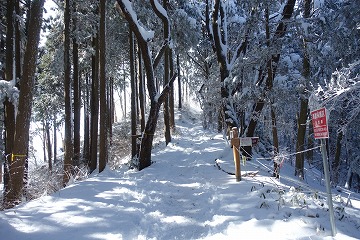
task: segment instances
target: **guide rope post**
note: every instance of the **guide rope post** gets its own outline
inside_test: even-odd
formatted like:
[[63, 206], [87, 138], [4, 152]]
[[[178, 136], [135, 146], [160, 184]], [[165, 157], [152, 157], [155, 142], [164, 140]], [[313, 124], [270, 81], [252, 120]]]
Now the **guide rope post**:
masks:
[[241, 181], [241, 174], [240, 159], [240, 155], [239, 151], [240, 145], [240, 140], [238, 136], [238, 131], [237, 127], [233, 127], [230, 133], [231, 143], [233, 150], [234, 159], [235, 167], [235, 171], [236, 181]]
[[327, 195], [327, 201], [329, 209], [330, 219], [331, 229], [333, 238], [336, 234], [336, 229], [334, 215], [333, 205], [331, 189], [330, 182], [329, 170], [327, 152], [326, 147], [326, 143], [324, 139], [321, 139], [321, 150], [323, 159], [324, 173], [326, 185]]
[[332, 198], [330, 182], [330, 176], [327, 152], [326, 147], [326, 143], [324, 139], [329, 138], [327, 111], [325, 107], [318, 109], [311, 112], [313, 128], [314, 128], [314, 139], [321, 139], [321, 149], [323, 161], [324, 172], [327, 194], [327, 200], [329, 209], [331, 229], [333, 238], [336, 234], [336, 229], [335, 225], [333, 205]]

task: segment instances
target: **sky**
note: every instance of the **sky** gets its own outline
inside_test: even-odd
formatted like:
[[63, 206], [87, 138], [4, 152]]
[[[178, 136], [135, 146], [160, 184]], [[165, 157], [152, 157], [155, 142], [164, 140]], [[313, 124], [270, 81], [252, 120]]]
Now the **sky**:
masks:
[[234, 176], [225, 172], [234, 173], [234, 168], [232, 150], [221, 134], [203, 130], [197, 111], [182, 110], [176, 113], [176, 131], [170, 144], [166, 147], [162, 140], [154, 144], [152, 159], [154, 163], [149, 167], [139, 172], [128, 168], [125, 159], [117, 169], [106, 168], [104, 172], [91, 174], [86, 180], [73, 182], [61, 191], [22, 204], [16, 208], [0, 212], [0, 239], [9, 240], [26, 239], [30, 240], [97, 239], [109, 240], [128, 239], [247, 239], [360, 239], [360, 197], [358, 193], [348, 191], [340, 187], [332, 189], [335, 214], [336, 235], [332, 238], [332, 233], [322, 174], [309, 166], [305, 170], [305, 180], [301, 181], [293, 176], [294, 169], [291, 165], [292, 158], [284, 156], [279, 179], [274, 179], [269, 171], [273, 163], [256, 155], [249, 161], [242, 162], [241, 168], [243, 177], [238, 183]]

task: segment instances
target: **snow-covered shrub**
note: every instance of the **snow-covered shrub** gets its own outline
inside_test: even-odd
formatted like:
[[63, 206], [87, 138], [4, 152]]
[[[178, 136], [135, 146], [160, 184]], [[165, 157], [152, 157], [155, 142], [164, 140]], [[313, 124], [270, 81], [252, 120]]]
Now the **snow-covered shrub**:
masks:
[[[48, 195], [58, 191], [63, 188], [63, 161], [58, 161], [53, 167], [52, 171], [45, 165], [39, 166], [31, 169], [28, 175], [28, 183], [26, 187], [26, 200], [30, 200], [38, 198], [44, 195]], [[67, 185], [70, 185], [76, 181], [83, 180], [87, 178], [89, 173], [88, 170], [88, 166], [83, 165], [78, 167], [78, 166], [74, 167], [71, 175], [69, 178], [70, 180]]]

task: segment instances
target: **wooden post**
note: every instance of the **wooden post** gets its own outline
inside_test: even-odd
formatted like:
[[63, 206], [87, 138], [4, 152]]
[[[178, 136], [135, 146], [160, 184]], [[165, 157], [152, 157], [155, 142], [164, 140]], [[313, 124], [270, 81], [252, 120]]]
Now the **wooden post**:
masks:
[[238, 136], [238, 131], [237, 127], [233, 127], [231, 133], [231, 143], [233, 150], [235, 167], [235, 171], [236, 181], [241, 181], [241, 175], [240, 160], [240, 156], [239, 152], [240, 146], [240, 140]]

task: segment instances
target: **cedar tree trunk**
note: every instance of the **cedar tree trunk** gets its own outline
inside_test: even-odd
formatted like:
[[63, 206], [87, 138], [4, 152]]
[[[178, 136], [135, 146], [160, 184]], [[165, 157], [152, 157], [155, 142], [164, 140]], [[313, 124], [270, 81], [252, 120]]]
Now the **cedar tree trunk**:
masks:
[[14, 146], [11, 159], [10, 173], [11, 177], [9, 184], [10, 186], [8, 194], [6, 196], [7, 200], [6, 202], [11, 203], [9, 207], [21, 202], [23, 194], [23, 190], [24, 184], [23, 180], [24, 176], [24, 170], [29, 144], [29, 134], [31, 115], [31, 111], [33, 96], [33, 92], [38, 46], [40, 39], [40, 33], [42, 22], [44, 0], [33, 0], [31, 5], [30, 14], [30, 22], [32, 23], [29, 27], [29, 31], [27, 41], [24, 57], [23, 72], [24, 73], [20, 83], [22, 87], [19, 97], [19, 107], [16, 122], [14, 142]]

